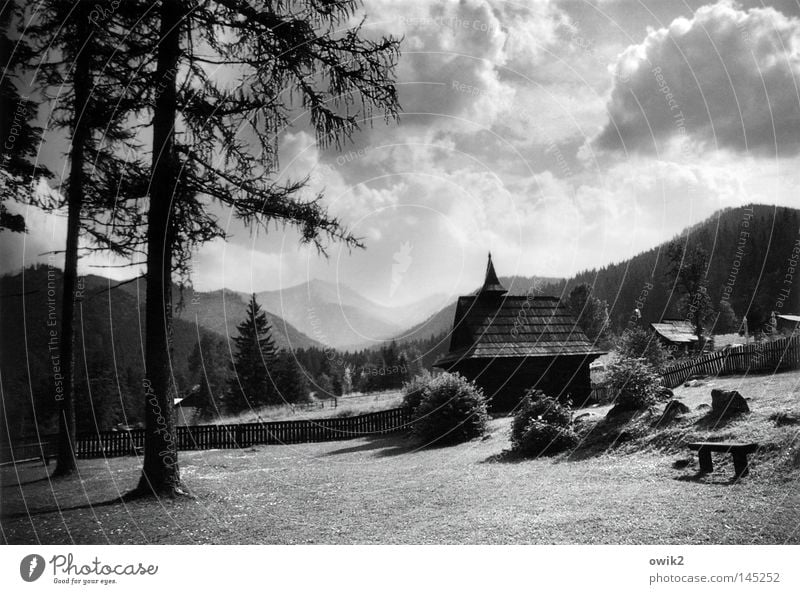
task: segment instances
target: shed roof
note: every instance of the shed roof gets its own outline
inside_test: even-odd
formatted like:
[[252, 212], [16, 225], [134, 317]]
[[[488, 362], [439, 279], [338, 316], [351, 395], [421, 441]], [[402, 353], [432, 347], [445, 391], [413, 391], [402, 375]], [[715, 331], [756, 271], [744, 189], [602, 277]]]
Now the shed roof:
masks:
[[689, 343], [697, 341], [697, 337], [694, 332], [694, 329], [689, 321], [685, 320], [663, 320], [659, 323], [651, 323], [651, 326], [657, 333], [670, 342], [677, 343]]
[[785, 320], [794, 323], [800, 323], [800, 315], [790, 314], [780, 314], [776, 317], [779, 319]]

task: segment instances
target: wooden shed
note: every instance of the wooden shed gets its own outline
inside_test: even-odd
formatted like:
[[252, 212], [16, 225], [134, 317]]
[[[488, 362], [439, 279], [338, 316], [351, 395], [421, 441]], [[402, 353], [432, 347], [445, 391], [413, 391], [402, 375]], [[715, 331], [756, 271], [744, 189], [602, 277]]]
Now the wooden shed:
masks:
[[697, 339], [694, 328], [688, 320], [672, 319], [665, 319], [658, 323], [652, 323], [651, 327], [656, 334], [659, 341], [674, 354], [686, 355], [696, 349]]
[[776, 316], [776, 328], [778, 332], [786, 335], [790, 335], [800, 333], [800, 315], [790, 314], [781, 314]]
[[539, 388], [549, 395], [563, 400], [570, 398], [576, 406], [584, 404], [590, 396], [591, 389], [589, 365], [594, 359], [605, 353], [590, 342], [567, 309], [556, 297], [528, 295], [509, 295], [498, 279], [489, 254], [484, 284], [475, 294], [460, 297], [457, 304], [448, 353], [435, 362], [433, 366], [461, 374], [482, 388], [493, 411], [510, 411], [517, 405], [528, 388]]

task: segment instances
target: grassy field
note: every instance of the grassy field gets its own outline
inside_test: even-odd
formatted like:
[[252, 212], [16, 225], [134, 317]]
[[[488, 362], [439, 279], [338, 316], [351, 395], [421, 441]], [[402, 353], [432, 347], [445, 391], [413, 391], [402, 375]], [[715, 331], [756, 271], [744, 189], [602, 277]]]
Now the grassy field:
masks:
[[319, 400], [303, 405], [288, 405], [268, 406], [234, 415], [225, 416], [205, 421], [198, 421], [189, 417], [184, 424], [214, 424], [247, 423], [263, 421], [293, 420], [312, 419], [339, 416], [350, 416], [399, 407], [402, 401], [402, 393], [398, 390], [368, 393], [352, 393], [339, 397], [335, 403], [333, 399]]
[[[80, 477], [50, 482], [41, 464], [2, 470], [2, 539], [9, 543], [488, 543], [741, 544], [800, 543], [800, 452], [797, 425], [775, 420], [776, 413], [800, 415], [800, 372], [769, 376], [715, 379], [703, 386], [675, 390], [693, 412], [667, 427], [653, 428], [658, 415], [644, 415], [621, 427], [603, 422], [606, 406], [580, 411], [585, 441], [571, 456], [513, 462], [500, 455], [508, 446], [509, 419], [493, 419], [489, 438], [449, 448], [418, 450], [407, 436], [395, 436], [293, 446], [261, 446], [244, 450], [181, 453], [182, 474], [195, 499], [103, 504], [136, 485], [139, 463], [135, 458], [80, 461]], [[731, 464], [719, 456], [714, 474], [700, 476], [684, 442], [697, 438], [757, 440], [763, 447], [754, 457], [750, 477], [732, 482]], [[751, 414], [721, 423], [710, 423], [704, 405], [710, 403], [710, 387], [737, 389], [750, 400]]]

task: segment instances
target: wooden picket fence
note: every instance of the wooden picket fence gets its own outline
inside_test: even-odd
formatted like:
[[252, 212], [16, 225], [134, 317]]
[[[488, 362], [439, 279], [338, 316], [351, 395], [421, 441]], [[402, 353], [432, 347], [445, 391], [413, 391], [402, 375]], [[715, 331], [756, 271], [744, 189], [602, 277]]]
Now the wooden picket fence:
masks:
[[680, 360], [668, 366], [662, 373], [663, 383], [667, 388], [673, 388], [681, 385], [693, 375], [723, 375], [757, 373], [768, 373], [800, 368], [800, 336], [796, 335], [773, 341], [730, 347], [696, 357]]
[[[795, 335], [774, 341], [731, 347], [694, 357], [681, 359], [667, 366], [662, 373], [662, 385], [671, 389], [680, 386], [694, 375], [711, 376], [756, 373], [770, 373], [800, 368], [800, 336]], [[590, 400], [600, 403], [606, 403], [615, 400], [615, 395], [609, 386], [601, 385], [593, 385]]]
[[[182, 426], [176, 427], [176, 441], [178, 450], [234, 449], [262, 444], [275, 445], [309, 443], [351, 439], [371, 435], [387, 434], [408, 428], [411, 418], [409, 411], [403, 408], [395, 408], [356, 416], [240, 424]], [[90, 458], [124, 456], [142, 452], [145, 440], [145, 429], [128, 431], [109, 431], [79, 436], [77, 440], [77, 457]]]

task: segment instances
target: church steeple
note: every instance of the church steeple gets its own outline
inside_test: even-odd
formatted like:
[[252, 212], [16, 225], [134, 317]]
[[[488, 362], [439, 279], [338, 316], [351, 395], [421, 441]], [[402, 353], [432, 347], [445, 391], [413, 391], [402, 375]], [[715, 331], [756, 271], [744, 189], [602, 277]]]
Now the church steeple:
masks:
[[484, 284], [479, 291], [479, 295], [502, 295], [508, 292], [507, 291], [500, 282], [497, 276], [492, 262], [491, 253], [489, 253], [487, 266]]

